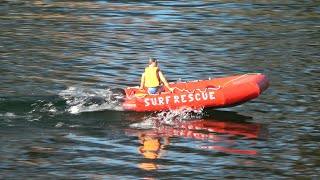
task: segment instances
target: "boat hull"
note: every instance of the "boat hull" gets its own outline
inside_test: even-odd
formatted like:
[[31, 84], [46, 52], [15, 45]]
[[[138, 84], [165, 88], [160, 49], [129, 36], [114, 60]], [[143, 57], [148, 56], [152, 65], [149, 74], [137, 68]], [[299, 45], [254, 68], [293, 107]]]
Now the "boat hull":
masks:
[[231, 76], [222, 78], [218, 78], [210, 80], [201, 80], [189, 82], [172, 83], [169, 85], [175, 89], [174, 93], [170, 92], [166, 89], [160, 94], [146, 94], [144, 89], [142, 92], [138, 87], [132, 87], [125, 89], [126, 97], [122, 107], [126, 110], [141, 112], [148, 111], [159, 111], [183, 108], [199, 109], [202, 108], [217, 108], [233, 106], [242, 103], [246, 102], [257, 97], [269, 87], [269, 81], [266, 75], [260, 74], [243, 74], [245, 75]]

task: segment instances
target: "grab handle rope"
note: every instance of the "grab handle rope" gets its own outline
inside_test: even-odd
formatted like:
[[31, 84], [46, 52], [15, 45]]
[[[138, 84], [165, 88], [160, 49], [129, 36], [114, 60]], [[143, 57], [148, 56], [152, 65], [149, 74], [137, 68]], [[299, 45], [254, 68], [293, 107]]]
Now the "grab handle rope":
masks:
[[[195, 91], [203, 92], [207, 92], [207, 90], [217, 90], [221, 89], [221, 86], [217, 86], [219, 87], [208, 87], [206, 88], [202, 91], [202, 90], [198, 88], [193, 90], [194, 91], [190, 91], [185, 89], [180, 89], [176, 87], [173, 88], [176, 89], [180, 91], [181, 92], [186, 92], [190, 94], [194, 93]], [[138, 97], [135, 93], [135, 97], [139, 98], [143, 98], [148, 95], [159, 95], [157, 94], [149, 94], [145, 93], [147, 94], [139, 94]], [[160, 94], [169, 94], [172, 92], [163, 92]]]
[[230, 83], [231, 82], [239, 79], [245, 76], [254, 74], [258, 75], [256, 74], [262, 74], [260, 73], [247, 73], [243, 75], [242, 75], [227, 82], [222, 85], [222, 88], [226, 86], [226, 84]]
[[[173, 88], [176, 89], [180, 91], [180, 92], [184, 92], [193, 93], [196, 91], [202, 92], [207, 92], [207, 90], [217, 90], [221, 89], [221, 86], [219, 86], [214, 88], [212, 87], [208, 87], [206, 88], [202, 91], [202, 90], [198, 88], [193, 90], [194, 91], [190, 91], [185, 89], [180, 89], [176, 87]], [[168, 92], [167, 92], [165, 93], [170, 93]]]

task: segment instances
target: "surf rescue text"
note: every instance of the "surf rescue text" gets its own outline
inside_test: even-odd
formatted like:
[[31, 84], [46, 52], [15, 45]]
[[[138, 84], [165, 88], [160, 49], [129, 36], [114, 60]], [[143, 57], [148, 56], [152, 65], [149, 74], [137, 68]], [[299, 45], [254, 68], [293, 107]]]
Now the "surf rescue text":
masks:
[[202, 92], [198, 93], [195, 93], [176, 95], [158, 96], [144, 99], [145, 106], [147, 106], [154, 105], [152, 106], [169, 104], [175, 103], [173, 104], [180, 103], [188, 103], [196, 101], [200, 101], [213, 100], [215, 99], [214, 92]]

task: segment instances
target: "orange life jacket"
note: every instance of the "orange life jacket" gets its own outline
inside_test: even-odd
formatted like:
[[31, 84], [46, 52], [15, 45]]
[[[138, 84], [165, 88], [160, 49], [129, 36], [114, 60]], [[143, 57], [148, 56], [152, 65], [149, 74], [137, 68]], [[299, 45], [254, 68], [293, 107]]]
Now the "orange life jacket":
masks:
[[158, 71], [159, 71], [161, 70], [157, 67], [149, 67], [145, 68], [145, 86], [148, 87], [156, 87], [160, 86], [160, 79], [158, 75]]

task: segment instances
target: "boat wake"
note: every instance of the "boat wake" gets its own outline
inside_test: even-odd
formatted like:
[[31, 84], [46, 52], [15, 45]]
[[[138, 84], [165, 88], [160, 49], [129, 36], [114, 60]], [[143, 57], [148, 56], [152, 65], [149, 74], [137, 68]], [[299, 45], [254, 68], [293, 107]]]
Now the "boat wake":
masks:
[[76, 114], [84, 112], [90, 112], [107, 110], [111, 110], [122, 111], [121, 101], [122, 101], [124, 97], [122, 93], [119, 89], [97, 89], [89, 88], [91, 89], [81, 88], [71, 87], [59, 93], [59, 96], [63, 98], [66, 102], [67, 106], [66, 111], [72, 114]]

